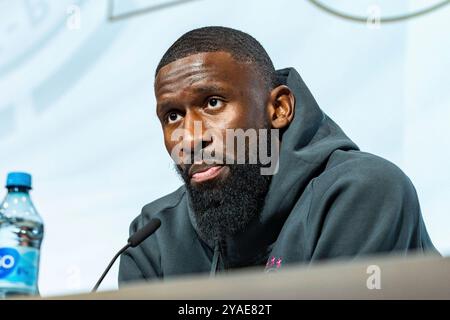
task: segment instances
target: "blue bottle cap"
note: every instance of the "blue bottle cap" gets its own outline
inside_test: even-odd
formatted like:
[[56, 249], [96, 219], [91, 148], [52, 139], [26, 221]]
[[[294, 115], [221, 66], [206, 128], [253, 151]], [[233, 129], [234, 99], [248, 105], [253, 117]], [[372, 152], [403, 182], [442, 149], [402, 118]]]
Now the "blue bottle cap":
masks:
[[10, 172], [12, 173], [8, 173], [7, 177], [6, 188], [13, 187], [25, 187], [31, 189], [32, 185], [31, 181], [32, 179], [31, 175], [27, 173], [23, 172]]

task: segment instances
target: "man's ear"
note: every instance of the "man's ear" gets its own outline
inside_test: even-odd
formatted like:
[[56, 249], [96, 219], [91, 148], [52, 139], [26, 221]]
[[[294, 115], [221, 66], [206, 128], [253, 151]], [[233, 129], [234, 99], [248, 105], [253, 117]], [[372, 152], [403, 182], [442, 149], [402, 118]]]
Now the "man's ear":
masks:
[[288, 126], [292, 121], [294, 116], [295, 106], [295, 98], [290, 88], [285, 85], [280, 85], [273, 89], [270, 94], [268, 106], [268, 114], [269, 118], [272, 128], [281, 129]]

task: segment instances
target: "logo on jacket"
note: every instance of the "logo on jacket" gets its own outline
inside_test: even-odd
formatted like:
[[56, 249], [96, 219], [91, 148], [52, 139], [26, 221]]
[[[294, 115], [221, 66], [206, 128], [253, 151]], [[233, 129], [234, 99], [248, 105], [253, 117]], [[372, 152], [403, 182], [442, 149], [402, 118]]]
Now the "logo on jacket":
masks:
[[280, 257], [273, 256], [269, 258], [266, 264], [265, 271], [265, 272], [269, 272], [278, 271], [278, 270], [281, 266], [282, 262], [282, 258]]

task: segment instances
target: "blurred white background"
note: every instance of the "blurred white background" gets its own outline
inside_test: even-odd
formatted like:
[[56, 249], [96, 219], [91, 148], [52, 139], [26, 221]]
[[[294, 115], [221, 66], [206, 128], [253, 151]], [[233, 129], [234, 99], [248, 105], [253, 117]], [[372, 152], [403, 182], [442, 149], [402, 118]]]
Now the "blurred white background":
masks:
[[[181, 184], [164, 147], [159, 123], [156, 118], [153, 91], [154, 70], [165, 50], [182, 34], [194, 28], [209, 25], [224, 25], [248, 32], [261, 42], [272, 58], [277, 69], [293, 65], [300, 73], [321, 106], [363, 150], [380, 155], [395, 163], [408, 174], [417, 188], [425, 221], [434, 244], [445, 255], [450, 255], [450, 221], [448, 199], [450, 192], [450, 107], [450, 6], [410, 21], [378, 26], [345, 21], [321, 11], [306, 0], [198, 0], [114, 22], [107, 21], [108, 0], [0, 0], [0, 183], [9, 171], [24, 170], [34, 174], [33, 200], [45, 222], [46, 233], [42, 248], [40, 287], [42, 296], [85, 291], [92, 287], [111, 258], [127, 239], [129, 222], [139, 214], [143, 205], [172, 191]], [[321, 0], [326, 4], [345, 12], [364, 16], [375, 4], [383, 16], [408, 13], [438, 2], [429, 0], [392, 1], [388, 0]], [[165, 1], [137, 0], [114, 0], [116, 14], [144, 8]], [[117, 288], [117, 263], [102, 285], [101, 290]]]

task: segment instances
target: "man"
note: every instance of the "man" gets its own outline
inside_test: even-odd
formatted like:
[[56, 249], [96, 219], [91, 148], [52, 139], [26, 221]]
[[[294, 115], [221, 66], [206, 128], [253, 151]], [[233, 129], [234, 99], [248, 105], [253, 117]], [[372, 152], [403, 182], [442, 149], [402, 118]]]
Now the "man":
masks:
[[[425, 228], [415, 190], [410, 180], [399, 168], [386, 160], [360, 150], [319, 107], [297, 72], [291, 68], [276, 71], [267, 53], [257, 41], [246, 33], [223, 27], [206, 27], [187, 32], [169, 48], [158, 65], [155, 77], [155, 93], [157, 101], [157, 114], [161, 122], [166, 148], [173, 158], [184, 185], [174, 192], [146, 205], [131, 225], [130, 234], [134, 233], [154, 217], [162, 221], [159, 230], [137, 247], [126, 251], [121, 257], [119, 283], [185, 274], [209, 272], [213, 275], [229, 269], [258, 266], [267, 271], [276, 270], [289, 263], [308, 263], [331, 258], [351, 258], [380, 253], [436, 252]], [[226, 149], [223, 139], [230, 129], [268, 133], [250, 142], [250, 134], [241, 140], [244, 163], [236, 161], [239, 145]], [[262, 171], [274, 165], [261, 160], [249, 162], [254, 144], [260, 150], [266, 143], [270, 145], [267, 153], [276, 165], [270, 175]], [[234, 162], [222, 161], [230, 157]], [[175, 133], [182, 129], [182, 136]]]

